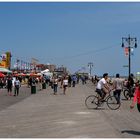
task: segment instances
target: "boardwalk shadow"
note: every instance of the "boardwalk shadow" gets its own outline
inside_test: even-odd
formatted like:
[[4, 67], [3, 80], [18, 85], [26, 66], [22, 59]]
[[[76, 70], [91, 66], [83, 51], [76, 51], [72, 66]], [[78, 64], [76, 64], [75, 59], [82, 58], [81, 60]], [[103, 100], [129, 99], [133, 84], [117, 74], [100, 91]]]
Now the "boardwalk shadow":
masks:
[[128, 130], [124, 130], [120, 132], [122, 133], [126, 133], [136, 135], [140, 135], [140, 131]]

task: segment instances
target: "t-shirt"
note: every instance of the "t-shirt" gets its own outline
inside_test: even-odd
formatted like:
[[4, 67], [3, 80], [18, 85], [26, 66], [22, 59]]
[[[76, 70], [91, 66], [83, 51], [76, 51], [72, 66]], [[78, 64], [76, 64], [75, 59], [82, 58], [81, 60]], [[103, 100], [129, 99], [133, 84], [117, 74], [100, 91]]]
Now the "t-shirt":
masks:
[[63, 80], [63, 85], [68, 85], [68, 80], [64, 79], [66, 80]]
[[123, 85], [123, 83], [121, 79], [120, 78], [116, 78], [113, 82], [114, 85], [116, 90], [121, 90]]
[[8, 87], [12, 86], [12, 81], [13, 80], [9, 79], [7, 81], [7, 86], [10, 86]]
[[99, 89], [102, 89], [105, 83], [106, 84], [107, 83], [105, 79], [103, 78], [97, 83], [97, 87], [95, 88]]
[[58, 82], [58, 79], [55, 79], [54, 81], [54, 85], [55, 83], [57, 86]]
[[77, 81], [77, 77], [75, 76], [73, 76], [72, 79], [72, 81]]
[[15, 86], [20, 86], [20, 81], [18, 80], [15, 81]]

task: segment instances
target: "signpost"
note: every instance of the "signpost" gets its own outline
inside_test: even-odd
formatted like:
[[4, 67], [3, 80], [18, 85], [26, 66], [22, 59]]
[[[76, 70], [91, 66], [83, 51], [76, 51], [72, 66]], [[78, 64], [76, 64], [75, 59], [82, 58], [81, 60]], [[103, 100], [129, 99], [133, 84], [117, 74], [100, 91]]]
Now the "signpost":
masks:
[[123, 65], [123, 67], [130, 67], [127, 65]]

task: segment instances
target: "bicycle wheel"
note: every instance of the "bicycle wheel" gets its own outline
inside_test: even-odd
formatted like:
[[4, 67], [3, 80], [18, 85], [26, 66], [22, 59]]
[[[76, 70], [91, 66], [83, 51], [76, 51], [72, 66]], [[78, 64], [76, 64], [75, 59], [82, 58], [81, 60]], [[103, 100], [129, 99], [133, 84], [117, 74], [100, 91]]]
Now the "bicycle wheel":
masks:
[[127, 100], [131, 98], [130, 97], [129, 90], [124, 90], [123, 95], [124, 93], [124, 96]]
[[116, 110], [120, 107], [121, 103], [118, 103], [117, 105], [117, 101], [115, 97], [113, 96], [109, 96], [109, 98], [107, 100], [107, 106], [112, 110]]
[[85, 100], [85, 104], [88, 109], [96, 109], [98, 106], [98, 98], [96, 96], [92, 95], [88, 96]]

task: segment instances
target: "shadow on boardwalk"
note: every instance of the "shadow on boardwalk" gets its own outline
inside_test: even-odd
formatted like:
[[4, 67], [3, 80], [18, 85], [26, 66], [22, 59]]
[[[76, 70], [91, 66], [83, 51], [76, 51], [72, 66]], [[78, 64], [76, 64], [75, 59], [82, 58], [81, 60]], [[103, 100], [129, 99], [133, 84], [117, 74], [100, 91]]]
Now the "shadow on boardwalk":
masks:
[[140, 131], [130, 130], [124, 130], [120, 132], [122, 133], [126, 133], [136, 135], [140, 135]]

